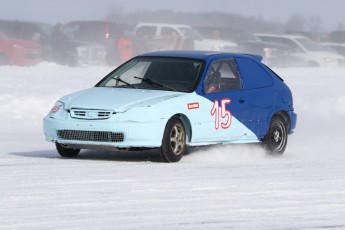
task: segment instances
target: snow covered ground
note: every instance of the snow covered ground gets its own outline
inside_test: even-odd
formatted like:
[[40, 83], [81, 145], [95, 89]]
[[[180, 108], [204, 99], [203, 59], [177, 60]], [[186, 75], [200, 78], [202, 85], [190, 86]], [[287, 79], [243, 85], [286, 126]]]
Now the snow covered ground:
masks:
[[82, 151], [79, 159], [63, 159], [58, 156], [52, 143], [45, 142], [42, 130], [42, 119], [59, 97], [71, 92], [92, 86], [112, 69], [107, 67], [70, 68], [47, 63], [32, 67], [0, 67], [1, 84], [0, 91], [0, 229], [233, 229], [345, 229], [345, 152], [344, 148], [345, 108], [345, 69], [299, 68], [275, 69], [285, 80], [293, 91], [298, 120], [296, 132], [290, 136], [287, 149], [283, 157], [268, 157], [258, 145], [246, 145], [221, 146], [205, 149], [195, 149], [176, 164], [160, 163], [158, 152], [140, 153]]

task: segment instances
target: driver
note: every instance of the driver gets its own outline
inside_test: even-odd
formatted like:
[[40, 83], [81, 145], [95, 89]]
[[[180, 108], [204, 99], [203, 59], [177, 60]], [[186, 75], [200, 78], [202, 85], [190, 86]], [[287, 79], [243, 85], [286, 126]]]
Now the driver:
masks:
[[219, 88], [220, 83], [220, 79], [221, 75], [220, 72], [215, 70], [214, 67], [211, 66], [208, 71], [204, 83], [205, 89], [205, 93], [209, 93], [218, 92], [220, 91], [220, 86]]

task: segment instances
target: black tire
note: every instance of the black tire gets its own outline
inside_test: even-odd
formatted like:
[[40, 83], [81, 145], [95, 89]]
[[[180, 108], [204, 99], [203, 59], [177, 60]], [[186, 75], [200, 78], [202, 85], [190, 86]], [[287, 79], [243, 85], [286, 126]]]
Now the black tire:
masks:
[[60, 156], [67, 158], [73, 158], [77, 157], [80, 151], [80, 149], [74, 149], [65, 147], [62, 145], [58, 143], [55, 143], [56, 147], [57, 150]]
[[182, 121], [176, 116], [174, 116], [168, 121], [163, 135], [161, 151], [163, 159], [167, 162], [177, 162], [181, 159], [187, 148], [186, 143], [186, 133], [185, 128]]
[[287, 131], [288, 124], [286, 124], [285, 120], [280, 116], [274, 116], [271, 121], [269, 129], [263, 141], [266, 149], [267, 149], [270, 154], [275, 155], [280, 155], [284, 153], [287, 144], [288, 134], [288, 129]]

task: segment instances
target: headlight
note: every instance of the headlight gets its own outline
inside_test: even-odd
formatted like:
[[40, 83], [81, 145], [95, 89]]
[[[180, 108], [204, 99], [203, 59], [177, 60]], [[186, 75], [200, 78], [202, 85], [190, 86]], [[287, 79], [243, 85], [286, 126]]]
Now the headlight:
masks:
[[63, 116], [63, 112], [65, 111], [64, 105], [65, 104], [59, 101], [55, 103], [55, 104], [50, 111], [48, 115], [49, 117], [54, 118], [60, 117]]

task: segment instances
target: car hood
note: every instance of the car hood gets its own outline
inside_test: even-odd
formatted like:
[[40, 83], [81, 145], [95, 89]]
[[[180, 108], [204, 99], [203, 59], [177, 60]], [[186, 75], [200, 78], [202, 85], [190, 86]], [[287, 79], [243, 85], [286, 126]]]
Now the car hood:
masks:
[[136, 107], [148, 107], [165, 100], [183, 95], [186, 93], [169, 91], [137, 89], [117, 88], [98, 87], [94, 87], [89, 89], [77, 92], [64, 97], [60, 101], [64, 103], [66, 109], [71, 109], [75, 108], [82, 109], [91, 109], [110, 110], [114, 112], [124, 112], [129, 109]]
[[14, 38], [2, 38], [4, 39], [0, 39], [7, 45], [8, 43], [11, 47], [14, 46], [18, 46], [26, 48], [40, 49], [41, 47], [39, 43], [35, 41], [29, 40], [20, 39]]

